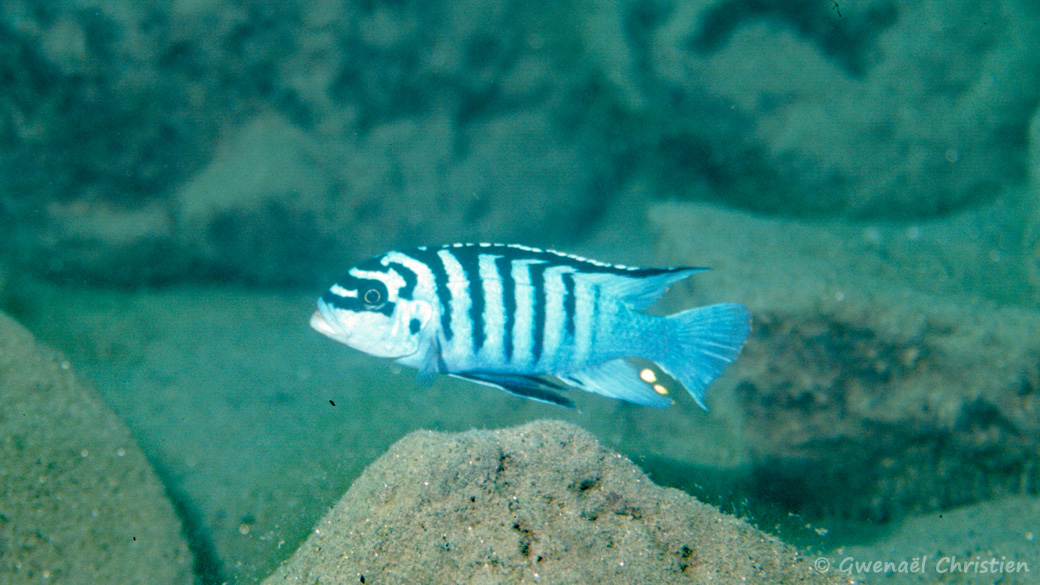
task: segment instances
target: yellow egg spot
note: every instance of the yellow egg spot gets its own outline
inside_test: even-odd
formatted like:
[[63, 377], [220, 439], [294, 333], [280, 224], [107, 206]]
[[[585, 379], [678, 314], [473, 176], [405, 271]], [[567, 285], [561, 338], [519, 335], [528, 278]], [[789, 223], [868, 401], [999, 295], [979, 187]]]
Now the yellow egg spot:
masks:
[[659, 384], [654, 384], [653, 388], [655, 392], [656, 392], [660, 395], [666, 395], [668, 394], [668, 390], [663, 386]]
[[657, 381], [656, 376], [653, 371], [647, 368], [644, 368], [639, 375], [642, 380], [647, 383], [651, 384]]

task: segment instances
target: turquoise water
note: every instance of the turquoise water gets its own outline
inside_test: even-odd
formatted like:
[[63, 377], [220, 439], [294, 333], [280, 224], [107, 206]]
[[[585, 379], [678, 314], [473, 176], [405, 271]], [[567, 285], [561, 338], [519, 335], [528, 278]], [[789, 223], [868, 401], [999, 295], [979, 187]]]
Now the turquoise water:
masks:
[[[0, 277], [2, 309], [61, 352], [134, 434], [185, 524], [200, 583], [257, 583], [287, 557], [366, 466], [409, 431], [499, 428], [547, 417], [575, 422], [636, 462], [660, 484], [674, 486], [828, 558], [895, 560], [945, 553], [1019, 559], [1040, 568], [1034, 533], [1014, 520], [1033, 512], [1040, 484], [1039, 315], [1040, 71], [1040, 10], [1030, 2], [826, 2], [597, 2], [547, 6], [531, 2], [179, 3], [169, 8], [114, 1], [59, 7], [40, 2], [6, 3], [0, 10]], [[729, 300], [750, 306], [756, 325], [744, 354], [712, 390], [707, 413], [682, 394], [668, 410], [649, 409], [582, 394], [571, 412], [447, 378], [423, 385], [408, 371], [333, 343], [306, 325], [317, 296], [353, 262], [393, 248], [458, 241], [500, 241], [552, 247], [606, 261], [649, 266], [693, 264], [714, 269], [674, 288], [656, 312]]]

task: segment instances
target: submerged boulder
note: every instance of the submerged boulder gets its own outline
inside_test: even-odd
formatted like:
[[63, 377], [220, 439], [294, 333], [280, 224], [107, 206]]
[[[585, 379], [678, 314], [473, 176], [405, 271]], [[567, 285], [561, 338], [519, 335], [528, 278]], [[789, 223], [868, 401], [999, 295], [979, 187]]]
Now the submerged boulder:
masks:
[[909, 4], [887, 0], [871, 0], [848, 5], [837, 2], [732, 2], [728, 0], [664, 1], [648, 7], [610, 0], [588, 3], [579, 36], [591, 63], [597, 64], [627, 109], [643, 117], [631, 139], [646, 141], [646, 148], [633, 154], [650, 169], [658, 168], [658, 183], [684, 198], [708, 196], [753, 210], [800, 216], [827, 214], [864, 217], [933, 217], [991, 202], [1004, 184], [1024, 179], [1026, 167], [1023, 155], [1027, 122], [1037, 103], [1032, 81], [1040, 69], [1038, 54], [1026, 40], [1038, 35], [1037, 3], [1019, 0], [931, 0]]
[[1024, 250], [1023, 261], [1027, 277], [1032, 290], [1032, 301], [1040, 301], [1040, 109], [1038, 109], [1031, 120], [1029, 130], [1029, 140], [1030, 144], [1029, 155], [1029, 181], [1026, 186], [1025, 205], [1030, 211], [1030, 216], [1027, 222], [1024, 237]]
[[157, 477], [126, 428], [92, 390], [76, 379], [67, 362], [36, 342], [25, 329], [0, 312], [0, 552], [0, 582], [11, 585], [46, 582], [73, 584], [115, 583], [132, 584], [189, 585], [194, 582], [192, 556], [181, 533], [181, 525]]
[[291, 559], [263, 583], [270, 585], [294, 583], [650, 583], [829, 583], [827, 576], [813, 571], [795, 549], [733, 517], [721, 513], [678, 490], [657, 486], [629, 460], [601, 446], [591, 434], [573, 425], [555, 421], [539, 421], [515, 428], [450, 434], [420, 431], [403, 438], [365, 471]]
[[661, 205], [652, 213], [665, 263], [702, 265], [715, 268], [685, 288], [685, 304], [737, 299], [750, 305], [754, 322], [752, 337], [732, 370], [752, 469], [753, 492], [798, 513], [881, 521], [916, 512], [944, 509], [1012, 494], [1038, 493], [1040, 482], [1040, 313], [1021, 303], [1028, 294], [1012, 242], [1006, 240], [1015, 216], [998, 207], [929, 222], [827, 223], [758, 217], [708, 206]]

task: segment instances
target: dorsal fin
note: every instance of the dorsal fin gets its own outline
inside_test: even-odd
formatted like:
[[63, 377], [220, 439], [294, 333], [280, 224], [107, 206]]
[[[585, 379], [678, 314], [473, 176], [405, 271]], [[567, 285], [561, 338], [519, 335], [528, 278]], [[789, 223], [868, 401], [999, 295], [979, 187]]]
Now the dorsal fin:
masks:
[[634, 309], [639, 310], [645, 309], [651, 306], [669, 289], [671, 285], [707, 268], [678, 267], [657, 269], [649, 268], [636, 270], [628, 274], [608, 273], [580, 273], [576, 276], [599, 285], [605, 293], [615, 296]]

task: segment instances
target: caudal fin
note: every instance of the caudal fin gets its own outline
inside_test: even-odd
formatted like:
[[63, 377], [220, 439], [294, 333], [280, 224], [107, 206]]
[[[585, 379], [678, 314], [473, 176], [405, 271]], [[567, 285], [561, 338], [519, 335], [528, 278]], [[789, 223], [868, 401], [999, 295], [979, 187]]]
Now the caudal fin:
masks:
[[704, 402], [705, 392], [710, 383], [717, 378], [738, 355], [750, 332], [751, 315], [745, 306], [735, 303], [724, 303], [688, 310], [665, 318], [667, 344], [661, 354], [652, 358], [662, 369], [682, 383], [700, 406], [707, 409]]

